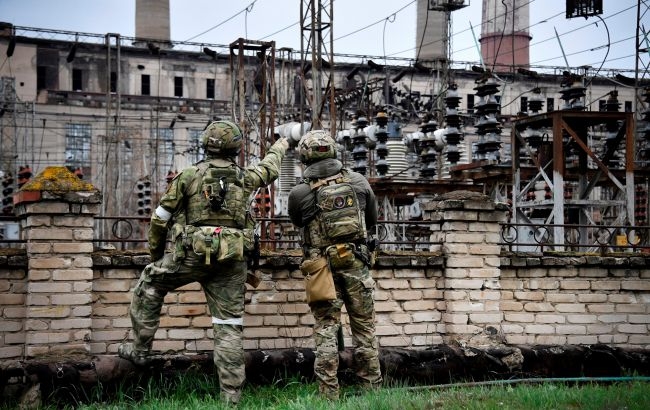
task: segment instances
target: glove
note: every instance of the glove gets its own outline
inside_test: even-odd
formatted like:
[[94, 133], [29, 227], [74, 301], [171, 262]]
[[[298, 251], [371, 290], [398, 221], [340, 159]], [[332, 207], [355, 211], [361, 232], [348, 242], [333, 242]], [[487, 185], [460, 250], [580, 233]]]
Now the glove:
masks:
[[285, 151], [288, 150], [289, 146], [289, 142], [287, 138], [285, 137], [278, 139], [278, 143], [283, 147]]

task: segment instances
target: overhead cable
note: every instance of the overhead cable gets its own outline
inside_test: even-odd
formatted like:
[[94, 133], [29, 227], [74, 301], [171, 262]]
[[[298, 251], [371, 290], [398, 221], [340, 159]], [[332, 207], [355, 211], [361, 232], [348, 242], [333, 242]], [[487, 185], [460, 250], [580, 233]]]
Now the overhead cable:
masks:
[[207, 33], [217, 28], [233, 19], [244, 12], [248, 13], [253, 10], [252, 9], [257, 0], [253, 0], [253, 2], [248, 5], [248, 6], [232, 16], [212, 27], [184, 41], [186, 42], [190, 41]]

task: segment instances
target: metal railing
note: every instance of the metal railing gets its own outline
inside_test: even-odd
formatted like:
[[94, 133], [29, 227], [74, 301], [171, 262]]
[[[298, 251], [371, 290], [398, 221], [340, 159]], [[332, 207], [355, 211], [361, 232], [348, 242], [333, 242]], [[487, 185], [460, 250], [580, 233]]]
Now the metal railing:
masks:
[[[117, 216], [96, 218], [96, 231], [98, 235], [94, 240], [95, 244], [101, 247], [109, 247], [119, 249], [143, 249], [147, 247], [147, 233], [149, 218]], [[385, 250], [421, 251], [426, 250], [436, 243], [429, 241], [432, 233], [430, 221], [392, 221], [379, 221], [375, 229], [374, 235], [379, 241], [380, 249]], [[275, 250], [292, 250], [301, 248], [301, 242], [300, 230], [293, 225], [288, 218], [257, 218], [258, 224], [256, 230], [259, 235], [262, 249]], [[103, 235], [99, 229], [100, 224], [104, 226]]]
[[147, 246], [147, 236], [150, 218], [149, 216], [95, 216], [95, 237], [93, 241], [96, 247], [101, 248], [113, 248], [122, 250], [133, 249], [145, 249]]
[[[374, 237], [379, 240], [379, 249], [384, 250], [421, 251], [430, 249], [435, 243], [430, 241], [432, 231], [430, 221], [411, 221], [379, 220], [374, 230]], [[288, 218], [258, 218], [262, 246], [271, 249], [299, 249], [301, 245], [300, 231], [292, 224]]]
[[569, 252], [585, 254], [593, 253], [602, 255], [622, 252], [629, 253], [650, 253], [650, 226], [601, 225], [559, 224], [507, 223], [502, 225], [501, 234], [501, 244], [507, 251], [540, 253], [549, 252]]
[[[499, 243], [504, 251], [530, 253], [568, 252], [582, 254], [591, 254], [650, 253], [650, 226], [600, 225], [521, 223], [504, 223], [501, 228]], [[149, 217], [137, 216], [106, 216], [95, 218], [95, 235], [93, 242], [97, 249], [142, 250], [147, 248], [147, 237], [149, 225]], [[380, 220], [374, 230], [374, 237], [379, 240], [379, 249], [387, 251], [427, 251], [440, 244], [431, 240], [431, 236], [435, 231], [430, 221], [412, 221]], [[259, 218], [257, 228], [263, 250], [291, 250], [300, 249], [301, 243], [300, 230], [293, 225], [288, 218]], [[21, 236], [19, 220], [13, 216], [0, 216], [0, 248], [23, 248], [26, 241]], [[562, 240], [556, 239], [559, 232]]]

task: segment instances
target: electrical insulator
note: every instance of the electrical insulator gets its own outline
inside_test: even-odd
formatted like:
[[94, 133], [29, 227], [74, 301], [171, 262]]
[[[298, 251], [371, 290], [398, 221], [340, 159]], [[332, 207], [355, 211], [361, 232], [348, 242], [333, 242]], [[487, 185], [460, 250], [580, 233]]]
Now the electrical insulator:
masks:
[[14, 183], [14, 179], [11, 173], [5, 173], [2, 182], [3, 189], [2, 192], [2, 214], [8, 215], [13, 214], [13, 201]]
[[24, 166], [20, 166], [19, 169], [17, 182], [18, 188], [20, 188], [30, 180], [32, 176], [32, 171], [28, 164]]
[[639, 225], [644, 225], [647, 223], [648, 195], [645, 187], [641, 185], [637, 185], [635, 189], [635, 222]]
[[376, 114], [375, 120], [377, 127], [375, 131], [375, 135], [377, 140], [376, 153], [378, 158], [376, 162], [376, 168], [378, 176], [386, 176], [389, 168], [389, 165], [386, 159], [388, 152], [387, 139], [388, 141], [388, 130], [387, 126], [388, 122], [387, 112], [381, 111]]
[[420, 150], [420, 158], [421, 164], [420, 171], [420, 176], [424, 178], [430, 178], [436, 175], [438, 150], [436, 148], [436, 141], [434, 133], [438, 126], [437, 122], [431, 116], [430, 118], [426, 118], [420, 126], [420, 131], [422, 134], [418, 142]]
[[352, 157], [354, 161], [354, 165], [352, 166], [352, 170], [361, 174], [366, 175], [368, 163], [367, 135], [364, 129], [368, 124], [368, 119], [362, 116], [357, 118], [355, 127], [352, 134], [351, 132], [352, 148]]
[[269, 193], [265, 192], [259, 192], [255, 195], [255, 199], [254, 210], [258, 217], [270, 215], [271, 207], [271, 202]]
[[477, 160], [489, 160], [498, 161], [500, 157], [499, 151], [501, 147], [501, 142], [500, 138], [501, 130], [501, 125], [497, 117], [500, 111], [500, 104], [496, 97], [499, 87], [496, 80], [492, 77], [483, 77], [475, 82], [478, 84], [475, 88], [479, 101], [475, 106], [475, 114], [477, 118], [476, 128], [476, 132], [479, 137], [476, 147], [476, 151], [475, 155]]
[[[621, 160], [622, 155], [615, 151], [618, 145], [617, 136], [620, 126], [618, 121], [610, 121], [605, 124], [606, 134], [603, 148], [604, 152], [609, 152], [610, 150], [614, 150], [606, 162], [606, 165], [610, 167], [615, 167], [619, 165]], [[608, 112], [619, 112], [621, 105], [618, 100], [618, 90], [611, 90], [605, 104], [605, 110]]]
[[650, 86], [643, 89], [642, 93], [645, 104], [648, 108], [642, 112], [642, 121], [645, 123], [645, 127], [642, 127], [638, 121], [638, 132], [643, 143], [639, 150], [640, 158], [646, 160], [646, 167], [648, 162], [650, 162]]
[[567, 184], [565, 184], [564, 189], [564, 196], [565, 200], [569, 200], [573, 198], [573, 187]]
[[584, 110], [585, 108], [584, 98], [586, 94], [586, 89], [584, 86], [582, 76], [572, 74], [568, 72], [563, 72], [563, 79], [561, 83], [562, 88], [560, 91], [561, 97], [564, 101], [563, 110]]
[[445, 117], [446, 127], [444, 133], [446, 145], [446, 155], [447, 159], [450, 163], [455, 164], [459, 161], [461, 155], [458, 147], [459, 143], [463, 140], [463, 136], [461, 132], [462, 123], [461, 118], [458, 112], [458, 108], [460, 104], [461, 98], [457, 90], [458, 86], [454, 83], [448, 85], [448, 89], [444, 100], [446, 108], [445, 111]]
[[143, 216], [150, 215], [152, 210], [151, 201], [151, 182], [147, 179], [142, 179], [137, 181], [136, 185], [137, 205], [138, 206], [137, 213]]
[[[534, 152], [536, 152], [537, 148], [542, 144], [544, 132], [541, 126], [536, 124], [527, 128], [523, 138]], [[533, 116], [538, 114], [542, 111], [544, 103], [540, 88], [535, 88], [527, 102], [527, 108]]]

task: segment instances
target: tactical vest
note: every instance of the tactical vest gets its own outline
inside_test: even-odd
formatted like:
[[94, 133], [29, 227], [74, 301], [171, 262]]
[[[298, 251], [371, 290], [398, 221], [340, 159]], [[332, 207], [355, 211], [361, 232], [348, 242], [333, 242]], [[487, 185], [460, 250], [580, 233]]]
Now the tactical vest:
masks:
[[342, 172], [330, 177], [310, 182], [310, 186], [316, 198], [316, 204], [319, 209], [314, 219], [305, 227], [306, 241], [311, 246], [321, 248], [337, 244], [357, 241], [366, 239], [366, 232], [365, 219], [352, 183], [346, 171]]
[[222, 160], [212, 160], [197, 164], [197, 173], [190, 186], [186, 209], [186, 219], [188, 225], [201, 226], [213, 226], [232, 227], [241, 229], [245, 228], [246, 214], [247, 207], [244, 189], [244, 172], [235, 164]]

